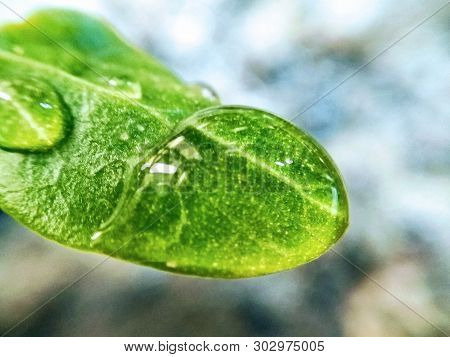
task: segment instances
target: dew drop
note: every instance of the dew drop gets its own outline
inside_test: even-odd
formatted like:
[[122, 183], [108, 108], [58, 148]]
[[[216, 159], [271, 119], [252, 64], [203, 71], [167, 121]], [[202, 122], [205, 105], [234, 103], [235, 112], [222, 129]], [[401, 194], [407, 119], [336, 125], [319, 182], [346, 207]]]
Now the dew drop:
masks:
[[288, 158], [285, 160], [286, 164], [291, 165], [293, 162], [293, 160], [289, 158]]
[[122, 93], [128, 97], [135, 99], [141, 99], [142, 95], [142, 89], [140, 83], [133, 81], [125, 79], [116, 78], [112, 78], [108, 80], [108, 85], [112, 87], [116, 90]]
[[198, 91], [199, 91], [203, 98], [207, 99], [211, 101], [219, 102], [220, 100], [219, 96], [215, 90], [209, 85], [203, 82], [196, 82], [191, 85], [192, 89], [193, 88]]
[[36, 151], [49, 149], [55, 145], [65, 136], [66, 132], [67, 123], [70, 119], [68, 113], [65, 109], [65, 104], [55, 89], [45, 82], [34, 78], [19, 78], [11, 80], [0, 80], [0, 117], [2, 125], [0, 127], [0, 148], [23, 151], [24, 150]]
[[281, 167], [286, 165], [282, 162], [278, 161], [277, 161], [274, 163], [278, 166], [280, 166]]

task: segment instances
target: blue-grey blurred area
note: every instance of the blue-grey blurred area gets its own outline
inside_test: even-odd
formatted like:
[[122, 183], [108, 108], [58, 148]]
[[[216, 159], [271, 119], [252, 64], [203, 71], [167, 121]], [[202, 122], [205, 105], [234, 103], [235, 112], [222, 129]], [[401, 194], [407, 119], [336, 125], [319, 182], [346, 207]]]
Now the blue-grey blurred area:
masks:
[[[350, 196], [351, 224], [344, 238], [336, 247], [338, 254], [329, 252], [317, 260], [294, 270], [259, 278], [231, 281], [183, 277], [111, 259], [62, 293], [12, 331], [10, 335], [43, 336], [350, 336], [438, 336], [450, 330], [449, 240], [450, 236], [450, 67], [449, 63], [450, 5], [438, 13], [300, 116], [293, 117], [395, 41], [447, 1], [433, 0], [239, 1], [165, 1], [161, 0], [33, 1], [4, 1], [21, 14], [29, 14], [35, 9], [50, 6], [74, 7], [105, 17], [132, 42], [153, 54], [187, 81], [207, 82], [219, 92], [223, 102], [257, 106], [284, 116], [316, 137], [331, 154], [342, 171]], [[63, 247], [36, 236], [4, 214], [0, 214], [0, 330], [4, 331], [103, 259], [100, 255], [84, 253]], [[16, 16], [0, 4], [0, 21], [17, 21]]]

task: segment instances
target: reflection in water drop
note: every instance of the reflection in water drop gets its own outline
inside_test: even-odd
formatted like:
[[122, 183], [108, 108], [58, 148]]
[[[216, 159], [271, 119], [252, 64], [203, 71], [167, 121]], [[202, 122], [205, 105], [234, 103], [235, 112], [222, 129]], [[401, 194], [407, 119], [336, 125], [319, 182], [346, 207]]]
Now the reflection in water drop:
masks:
[[291, 165], [293, 162], [293, 160], [289, 158], [288, 158], [285, 160], [286, 164]]
[[278, 161], [277, 161], [274, 163], [278, 166], [280, 166], [281, 167], [286, 165], [282, 162]]
[[[169, 174], [171, 175], [176, 173], [178, 168], [177, 166], [169, 164], [163, 163], [158, 162], [150, 166], [149, 171], [150, 173], [155, 174]], [[144, 168], [146, 165], [145, 163]]]
[[128, 97], [130, 97], [134, 99], [140, 99], [142, 96], [142, 89], [140, 83], [124, 79], [114, 78], [112, 78], [108, 80], [108, 84], [115, 89], [120, 92], [124, 94]]
[[32, 78], [16, 78], [12, 80], [4, 80], [0, 81], [0, 116], [2, 120], [0, 128], [0, 147], [12, 150], [45, 150], [55, 145], [64, 137], [66, 124], [69, 119], [60, 95], [55, 90], [55, 89], [43, 81]]

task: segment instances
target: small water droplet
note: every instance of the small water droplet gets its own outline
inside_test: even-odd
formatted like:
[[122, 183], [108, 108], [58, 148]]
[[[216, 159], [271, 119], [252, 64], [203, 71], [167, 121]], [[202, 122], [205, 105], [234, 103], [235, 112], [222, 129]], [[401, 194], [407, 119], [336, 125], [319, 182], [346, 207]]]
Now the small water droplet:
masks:
[[65, 105], [62, 100], [61, 96], [49, 85], [46, 82], [30, 77], [25, 78], [17, 77], [11, 80], [0, 80], [0, 116], [2, 119], [2, 124], [0, 127], [0, 147], [12, 150], [45, 150], [55, 145], [63, 138], [66, 133], [66, 123], [71, 119], [65, 109]]
[[285, 160], [286, 164], [291, 165], [293, 162], [293, 160], [289, 158], [288, 158]]
[[116, 90], [124, 94], [128, 97], [130, 97], [134, 99], [141, 99], [142, 95], [142, 89], [140, 83], [133, 81], [125, 79], [116, 78], [112, 78], [108, 80], [108, 84]]
[[211, 86], [203, 82], [196, 82], [192, 84], [193, 88], [198, 90], [202, 96], [203, 97], [208, 100], [217, 102], [220, 101], [219, 95], [218, 94]]
[[286, 165], [282, 162], [278, 161], [277, 161], [274, 163], [278, 166], [280, 166], [281, 167]]

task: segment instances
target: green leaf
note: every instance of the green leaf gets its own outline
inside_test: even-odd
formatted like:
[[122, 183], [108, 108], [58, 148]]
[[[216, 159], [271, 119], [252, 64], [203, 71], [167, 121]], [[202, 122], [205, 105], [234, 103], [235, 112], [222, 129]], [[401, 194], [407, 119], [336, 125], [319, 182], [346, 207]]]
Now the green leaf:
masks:
[[52, 10], [36, 14], [28, 20], [43, 32], [26, 23], [6, 26], [0, 34], [0, 121], [0, 207], [28, 227], [45, 237], [74, 248], [106, 254], [129, 261], [179, 273], [213, 277], [232, 278], [255, 276], [288, 269], [317, 258], [341, 237], [348, 224], [348, 207], [346, 194], [340, 174], [325, 150], [307, 134], [275, 115], [257, 109], [234, 106], [217, 106], [217, 100], [202, 94], [201, 88], [185, 84], [155, 60], [124, 42], [106, 25], [93, 18], [71, 11]]

